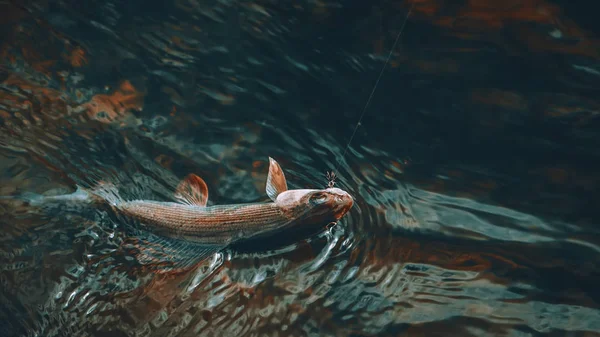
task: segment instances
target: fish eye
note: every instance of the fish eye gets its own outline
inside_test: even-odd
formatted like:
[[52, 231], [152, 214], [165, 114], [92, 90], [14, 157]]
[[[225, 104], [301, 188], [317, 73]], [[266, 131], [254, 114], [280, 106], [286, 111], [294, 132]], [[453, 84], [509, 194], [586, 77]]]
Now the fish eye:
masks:
[[317, 193], [310, 197], [310, 202], [314, 204], [321, 204], [327, 201], [327, 195], [323, 193]]

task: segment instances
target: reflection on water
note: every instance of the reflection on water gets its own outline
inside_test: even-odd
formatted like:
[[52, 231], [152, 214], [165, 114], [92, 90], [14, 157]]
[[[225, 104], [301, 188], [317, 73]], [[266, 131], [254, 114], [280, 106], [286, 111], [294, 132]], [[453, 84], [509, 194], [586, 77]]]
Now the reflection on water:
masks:
[[325, 1], [290, 4], [184, 1], [169, 4], [111, 1], [0, 3], [0, 131], [0, 195], [62, 194], [106, 180], [119, 185], [124, 197], [171, 201], [179, 179], [193, 172], [207, 180], [213, 204], [263, 201], [269, 155], [284, 167], [290, 188], [318, 188], [326, 185], [325, 172], [338, 166], [339, 185], [357, 198], [354, 207], [341, 223], [315, 236], [270, 239], [245, 247], [231, 247], [184, 273], [160, 273], [139, 267], [123, 247], [129, 224], [105, 209], [65, 203], [40, 212], [14, 199], [0, 199], [0, 302], [0, 336], [249, 336], [544, 335], [592, 336], [599, 331], [600, 233], [597, 227], [598, 153], [598, 41], [588, 19], [568, 4], [541, 1], [469, 2], [416, 1], [414, 13], [358, 134], [344, 159], [341, 155], [360, 111], [411, 2], [341, 4]]

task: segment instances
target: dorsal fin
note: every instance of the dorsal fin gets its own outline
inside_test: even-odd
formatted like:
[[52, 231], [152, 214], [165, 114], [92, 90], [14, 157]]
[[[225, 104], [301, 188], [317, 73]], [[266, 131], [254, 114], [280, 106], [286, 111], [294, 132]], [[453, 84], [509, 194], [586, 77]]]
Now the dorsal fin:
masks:
[[181, 202], [190, 205], [202, 206], [206, 206], [208, 199], [208, 189], [206, 184], [203, 179], [198, 176], [194, 174], [189, 174], [186, 178], [181, 181], [176, 190], [175, 197], [177, 199]]
[[266, 192], [270, 199], [275, 201], [278, 195], [282, 192], [287, 191], [287, 185], [285, 177], [283, 172], [281, 168], [277, 162], [273, 158], [269, 157], [270, 164], [269, 169], [266, 185]]

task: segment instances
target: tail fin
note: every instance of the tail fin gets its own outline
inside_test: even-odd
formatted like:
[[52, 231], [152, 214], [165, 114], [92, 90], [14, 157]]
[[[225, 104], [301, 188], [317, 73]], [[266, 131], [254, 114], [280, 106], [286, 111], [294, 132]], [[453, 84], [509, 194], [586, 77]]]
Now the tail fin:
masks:
[[23, 192], [19, 194], [11, 196], [1, 196], [0, 201], [2, 212], [12, 213], [16, 212], [34, 213], [41, 212], [44, 214], [49, 215], [56, 211], [78, 211], [87, 207], [94, 202], [90, 194], [84, 189], [79, 186], [75, 192], [67, 194], [49, 195], [45, 195], [29, 192]]
[[0, 196], [0, 200], [3, 200], [3, 202], [12, 203], [17, 202], [23, 204], [35, 206], [39, 206], [43, 204], [44, 200], [44, 196], [36, 193], [26, 192], [20, 195], [10, 196]]
[[26, 192], [18, 196], [14, 197], [14, 199], [22, 200], [23, 201], [29, 205], [34, 206], [41, 206], [44, 202], [45, 197], [43, 195], [35, 193], [30, 192]]
[[57, 203], [84, 203], [84, 204], [100, 202], [106, 202], [112, 206], [116, 206], [122, 200], [118, 193], [116, 186], [110, 183], [100, 182], [96, 187], [89, 189], [78, 186], [75, 192], [68, 194], [55, 195], [51, 196], [46, 196], [39, 194], [30, 192], [26, 192], [16, 196], [0, 196], [0, 199], [19, 201], [34, 207], [40, 207]]

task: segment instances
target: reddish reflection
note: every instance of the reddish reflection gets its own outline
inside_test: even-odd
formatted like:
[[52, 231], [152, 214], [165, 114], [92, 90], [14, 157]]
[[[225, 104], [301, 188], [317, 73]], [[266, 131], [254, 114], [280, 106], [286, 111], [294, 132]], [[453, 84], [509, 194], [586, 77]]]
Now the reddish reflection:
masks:
[[112, 94], [100, 94], [93, 96], [90, 102], [86, 103], [81, 106], [85, 109], [88, 116], [97, 120], [111, 122], [119, 118], [124, 116], [125, 113], [131, 110], [141, 110], [143, 106], [144, 93], [138, 91], [129, 81], [125, 80], [120, 85]]
[[[596, 58], [600, 56], [598, 40], [586, 38], [592, 36], [573, 21], [563, 15], [562, 9], [557, 5], [544, 0], [533, 0], [489, 1], [471, 0], [458, 3], [453, 1], [435, 0], [412, 0], [403, 2], [404, 8], [414, 4], [415, 18], [422, 20], [447, 29], [446, 33], [465, 39], [484, 39], [482, 34], [487, 34], [520, 24], [518, 31], [514, 36], [526, 46], [528, 51], [542, 51], [587, 56]], [[557, 30], [555, 34], [569, 38], [576, 38], [568, 43], [562, 42], [549, 35], [550, 31], [545, 33], [525, 23], [534, 23], [540, 25], [547, 25]]]

